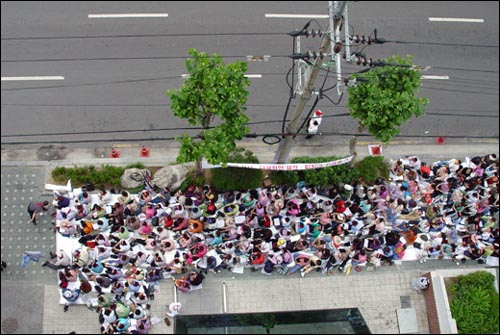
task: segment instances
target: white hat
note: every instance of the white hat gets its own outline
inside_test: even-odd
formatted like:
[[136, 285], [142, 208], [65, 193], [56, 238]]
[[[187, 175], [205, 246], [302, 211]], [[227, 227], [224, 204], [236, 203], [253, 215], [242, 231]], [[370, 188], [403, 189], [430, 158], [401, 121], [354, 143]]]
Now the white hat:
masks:
[[344, 187], [344, 189], [348, 191], [352, 191], [352, 189], [353, 189], [351, 185], [347, 184], [345, 184]]
[[289, 217], [286, 216], [281, 219], [281, 225], [284, 227], [289, 227], [291, 223], [291, 221]]
[[73, 296], [72, 291], [68, 290], [66, 290], [63, 294], [64, 297], [68, 299], [72, 298]]
[[263, 241], [260, 246], [260, 248], [261, 252], [266, 253], [270, 251], [270, 246], [268, 242]]

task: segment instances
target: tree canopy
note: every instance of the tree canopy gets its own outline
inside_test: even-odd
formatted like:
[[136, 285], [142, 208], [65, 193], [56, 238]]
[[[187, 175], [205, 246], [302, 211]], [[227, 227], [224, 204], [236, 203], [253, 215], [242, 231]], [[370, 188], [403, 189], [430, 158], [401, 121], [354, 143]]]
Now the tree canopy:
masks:
[[353, 75], [356, 80], [357, 84], [348, 88], [349, 96], [347, 105], [353, 118], [358, 119], [362, 130], [366, 129], [373, 137], [385, 143], [389, 141], [400, 132], [400, 126], [413, 117], [418, 117], [424, 113], [424, 106], [428, 104], [428, 99], [424, 97], [418, 97], [421, 75], [412, 64], [412, 57], [403, 58], [399, 56], [393, 56], [382, 62], [378, 62], [370, 71]]
[[216, 54], [210, 56], [204, 52], [198, 52], [194, 49], [190, 49], [188, 53], [191, 57], [186, 60], [186, 66], [189, 76], [185, 81], [180, 89], [173, 89], [166, 91], [171, 101], [171, 109], [176, 117], [187, 119], [190, 125], [199, 125], [203, 128], [199, 135], [194, 138], [186, 134], [176, 138], [182, 145], [177, 159], [179, 163], [196, 161], [199, 165], [203, 156], [211, 164], [227, 163], [228, 154], [236, 148], [235, 141], [243, 138], [250, 131], [245, 125], [249, 120], [245, 113], [248, 93], [246, 89], [250, 84], [249, 80], [244, 75], [247, 69], [247, 64], [240, 61], [226, 65], [220, 55]]

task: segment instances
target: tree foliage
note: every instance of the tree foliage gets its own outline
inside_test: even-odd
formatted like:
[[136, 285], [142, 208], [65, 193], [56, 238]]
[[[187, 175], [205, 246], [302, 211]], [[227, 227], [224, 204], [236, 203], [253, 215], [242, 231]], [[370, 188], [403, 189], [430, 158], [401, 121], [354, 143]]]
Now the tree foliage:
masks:
[[198, 52], [194, 49], [190, 49], [188, 53], [191, 57], [186, 60], [186, 66], [189, 76], [185, 81], [180, 89], [171, 89], [166, 92], [171, 101], [171, 109], [176, 117], [187, 119], [190, 125], [200, 125], [203, 129], [196, 139], [185, 134], [176, 139], [182, 144], [176, 162], [195, 162], [200, 163], [204, 156], [210, 164], [227, 163], [228, 154], [236, 148], [235, 141], [243, 138], [250, 131], [245, 125], [249, 120], [245, 113], [248, 93], [246, 89], [250, 84], [249, 80], [244, 75], [247, 69], [247, 64], [240, 61], [226, 65], [220, 55], [216, 54], [210, 56], [204, 52]]
[[450, 300], [450, 308], [452, 316], [456, 321], [459, 334], [498, 334], [499, 326], [499, 297], [494, 284], [495, 278], [491, 273], [484, 271], [478, 271], [465, 275], [458, 276], [458, 282], [451, 286], [452, 297]]
[[353, 75], [359, 83], [348, 89], [349, 97], [347, 105], [353, 118], [358, 119], [362, 129], [366, 129], [374, 138], [387, 143], [400, 132], [400, 126], [413, 117], [418, 117], [424, 113], [424, 107], [428, 102], [427, 98], [417, 96], [419, 91], [421, 75], [412, 65], [412, 57], [403, 58], [399, 56], [393, 56], [384, 61], [385, 66], [375, 66], [370, 71]]

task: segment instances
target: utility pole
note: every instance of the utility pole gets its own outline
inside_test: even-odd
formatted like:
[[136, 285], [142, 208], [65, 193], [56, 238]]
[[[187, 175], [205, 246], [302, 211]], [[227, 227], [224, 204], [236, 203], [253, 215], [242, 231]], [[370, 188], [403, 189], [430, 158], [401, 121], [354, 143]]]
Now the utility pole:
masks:
[[[274, 158], [274, 163], [287, 163], [292, 144], [299, 127], [300, 119], [306, 104], [310, 98], [317, 78], [323, 62], [322, 57], [317, 57], [314, 61], [313, 69], [309, 72], [309, 77], [304, 84], [305, 88], [299, 97], [298, 103], [296, 105], [293, 116], [287, 128], [289, 135], [284, 135], [284, 139], [280, 143]], [[329, 1], [330, 15], [330, 22], [332, 22], [332, 15], [333, 17], [333, 27], [330, 23], [330, 32], [337, 32], [340, 26], [342, 16], [348, 1]], [[319, 53], [326, 53], [330, 45], [331, 34], [324, 34], [322, 38]], [[336, 68], [338, 73], [340, 73], [340, 58], [337, 58]]]

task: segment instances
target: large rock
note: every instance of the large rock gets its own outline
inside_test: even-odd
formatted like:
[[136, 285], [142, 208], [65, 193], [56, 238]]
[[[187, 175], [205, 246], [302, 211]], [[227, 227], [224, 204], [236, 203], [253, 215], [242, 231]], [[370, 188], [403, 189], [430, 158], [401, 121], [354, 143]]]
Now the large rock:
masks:
[[136, 173], [143, 174], [141, 173], [147, 169], [131, 168], [125, 170], [120, 179], [121, 187], [127, 189], [136, 188], [145, 184], [142, 182], [138, 182], [134, 180], [129, 176], [133, 174], [134, 173]]
[[194, 165], [192, 164], [179, 164], [177, 165], [170, 165], [162, 168], [156, 171], [154, 175], [153, 179], [156, 179], [155, 184], [160, 187], [168, 187], [172, 193], [179, 189], [182, 183], [186, 178], [187, 174], [190, 172]]

